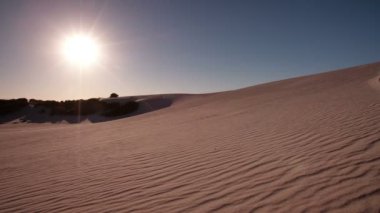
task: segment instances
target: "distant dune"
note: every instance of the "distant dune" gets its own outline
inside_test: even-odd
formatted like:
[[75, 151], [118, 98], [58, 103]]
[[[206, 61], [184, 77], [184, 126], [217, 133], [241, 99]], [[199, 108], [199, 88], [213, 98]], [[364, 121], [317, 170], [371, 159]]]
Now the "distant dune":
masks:
[[201, 95], [177, 95], [171, 99], [170, 104], [158, 101], [154, 104], [165, 104], [164, 108], [135, 116], [101, 123], [61, 124], [0, 124], [0, 212], [103, 212], [107, 211], [138, 212], [366, 212], [379, 212], [380, 208], [380, 62], [341, 70], [269, 83], [232, 91]]

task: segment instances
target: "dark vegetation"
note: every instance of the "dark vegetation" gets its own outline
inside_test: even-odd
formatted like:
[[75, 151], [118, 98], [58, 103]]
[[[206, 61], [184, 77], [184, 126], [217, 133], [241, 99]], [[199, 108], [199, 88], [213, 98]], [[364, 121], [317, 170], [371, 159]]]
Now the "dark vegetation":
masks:
[[68, 100], [64, 101], [40, 100], [32, 99], [28, 100], [24, 98], [7, 100], [0, 100], [0, 124], [7, 123], [18, 123], [22, 122], [31, 123], [59, 123], [63, 122], [70, 123], [78, 123], [86, 120], [93, 123], [99, 122], [103, 122], [142, 114], [168, 107], [172, 104], [172, 97], [160, 96], [143, 97], [139, 96], [130, 96], [132, 97], [116, 98], [110, 98], [104, 99], [96, 98], [85, 100]]
[[80, 100], [54, 101], [46, 101], [33, 99], [29, 100], [22, 98], [23, 99], [0, 100], [0, 115], [4, 115], [15, 112], [27, 107], [38, 109], [38, 112], [42, 114], [48, 113], [50, 115], [85, 115], [98, 114], [106, 116], [117, 116], [129, 114], [135, 112], [139, 106], [138, 102], [131, 100], [127, 102], [122, 104], [114, 102], [110, 103], [95, 98], [86, 100]]
[[110, 96], [110, 98], [115, 98], [119, 97], [119, 95], [115, 93], [112, 93]]
[[27, 106], [28, 106], [28, 100], [25, 98], [19, 98], [21, 99], [16, 99], [4, 100], [0, 99], [0, 115], [3, 115], [11, 113], [18, 111]]

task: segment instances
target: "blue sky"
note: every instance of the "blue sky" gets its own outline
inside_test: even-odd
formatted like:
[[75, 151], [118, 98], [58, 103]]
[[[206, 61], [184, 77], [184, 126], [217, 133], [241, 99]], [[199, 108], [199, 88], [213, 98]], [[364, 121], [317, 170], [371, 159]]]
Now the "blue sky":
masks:
[[[264, 0], [260, 1], [220, 0], [143, 0], [129, 1], [125, 0], [93, 1], [23, 1], [0, 1], [0, 98], [14, 98], [21, 97], [58, 100], [107, 96], [113, 92], [123, 95], [170, 93], [201, 93], [234, 89], [271, 81], [379, 61], [380, 57], [380, 1], [370, 0]], [[61, 55], [57, 53], [63, 37], [74, 31], [90, 32], [102, 42], [104, 58], [101, 65], [82, 72], [75, 68], [64, 63]]]

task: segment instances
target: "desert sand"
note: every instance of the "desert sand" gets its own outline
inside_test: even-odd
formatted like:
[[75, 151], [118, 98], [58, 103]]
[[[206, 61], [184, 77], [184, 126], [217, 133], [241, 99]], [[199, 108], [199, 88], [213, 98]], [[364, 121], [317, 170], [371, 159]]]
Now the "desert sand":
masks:
[[0, 125], [0, 212], [103, 212], [107, 211], [136, 212], [323, 212], [379, 212], [380, 205], [380, 62], [331, 72], [273, 82], [237, 90], [211, 94], [175, 96], [169, 107], [131, 117], [100, 123], [62, 124], [40, 123]]

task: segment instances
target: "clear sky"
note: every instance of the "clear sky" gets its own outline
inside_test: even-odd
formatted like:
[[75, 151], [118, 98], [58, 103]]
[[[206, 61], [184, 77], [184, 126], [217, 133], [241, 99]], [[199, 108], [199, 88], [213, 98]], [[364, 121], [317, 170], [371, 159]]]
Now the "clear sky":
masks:
[[[0, 98], [17, 98], [21, 97], [58, 100], [97, 97], [105, 97], [114, 91], [120, 95], [154, 94], [161, 93], [200, 93], [235, 89], [265, 82], [379, 61], [380, 57], [380, 0], [249, 0], [245, 1], [235, 0], [143, 0], [75, 1], [1, 0], [0, 5]], [[59, 52], [63, 37], [73, 32], [82, 30], [93, 34], [102, 46], [102, 61], [97, 65], [83, 71], [66, 63]]]

